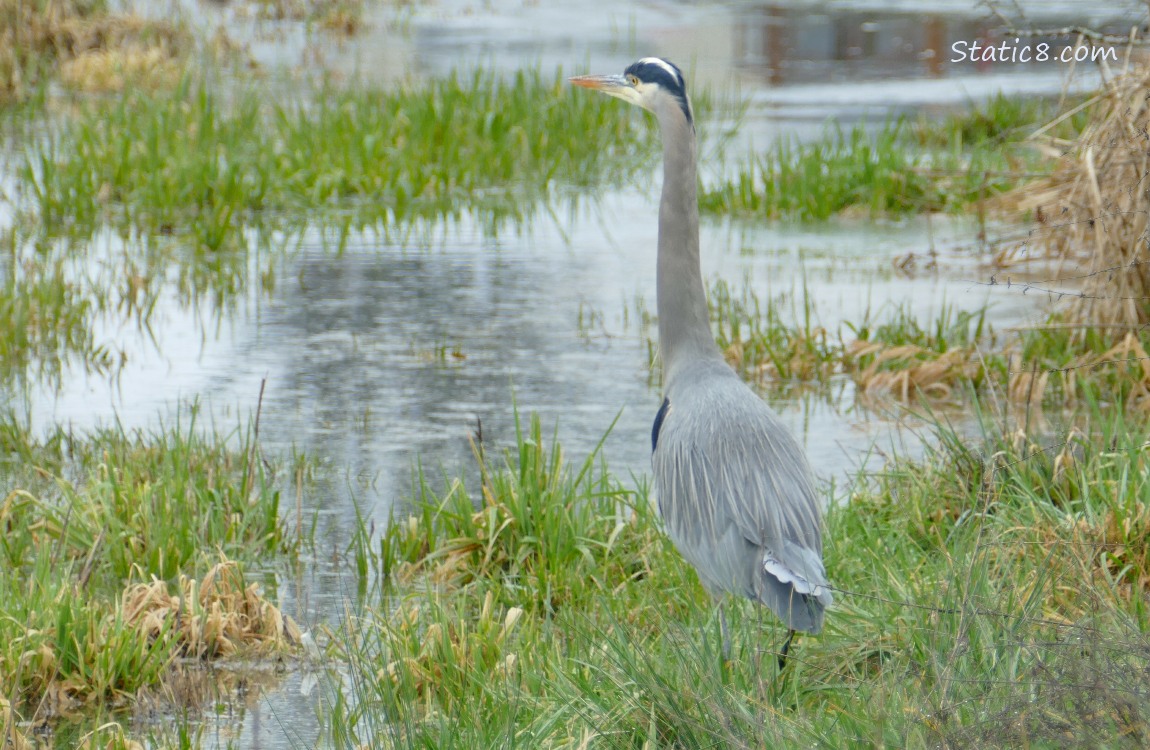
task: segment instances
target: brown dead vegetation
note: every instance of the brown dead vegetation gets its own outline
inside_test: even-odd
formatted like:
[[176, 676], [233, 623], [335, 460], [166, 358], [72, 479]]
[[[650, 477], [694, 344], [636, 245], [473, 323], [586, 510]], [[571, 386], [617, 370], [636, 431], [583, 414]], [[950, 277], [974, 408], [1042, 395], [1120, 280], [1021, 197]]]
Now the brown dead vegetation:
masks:
[[941, 353], [912, 344], [890, 345], [880, 342], [857, 340], [848, 345], [844, 358], [852, 377], [864, 394], [870, 397], [889, 396], [906, 401], [922, 396], [935, 400], [949, 400], [956, 397], [961, 385], [977, 377], [981, 368], [973, 348], [959, 347]]
[[27, 95], [50, 73], [57, 70], [64, 85], [87, 91], [114, 91], [129, 85], [155, 86], [169, 85], [178, 78], [181, 68], [179, 61], [191, 46], [188, 33], [172, 23], [145, 19], [135, 14], [109, 13], [104, 3], [87, 0], [0, 0], [0, 99], [19, 99]]
[[1110, 326], [1119, 330], [1150, 324], [1150, 237], [1147, 233], [1150, 202], [1150, 63], [1128, 53], [1125, 66], [1118, 74], [1106, 69], [1102, 88], [1076, 110], [1087, 106], [1092, 114], [1089, 124], [1076, 140], [1070, 141], [1047, 135], [1052, 126], [1074, 113], [1066, 113], [1031, 136], [1032, 143], [1059, 162], [1053, 173], [1005, 195], [998, 202], [1000, 208], [1031, 213], [1035, 225], [1028, 242], [1016, 247], [1015, 251], [1035, 249], [1060, 262], [1060, 268], [1074, 271], [1057, 275], [1075, 286], [1060, 286], [1057, 291], [1070, 290], [1065, 319], [1072, 324], [1086, 326]]
[[202, 659], [233, 656], [242, 651], [249, 654], [283, 651], [301, 644], [301, 633], [295, 622], [262, 596], [256, 583], [247, 584], [238, 565], [231, 561], [223, 561], [214, 566], [200, 583], [184, 575], [180, 578], [174, 594], [167, 583], [157, 579], [130, 587], [121, 598], [121, 614], [125, 622], [137, 628], [142, 636], [149, 639], [171, 637], [177, 639], [183, 656]]

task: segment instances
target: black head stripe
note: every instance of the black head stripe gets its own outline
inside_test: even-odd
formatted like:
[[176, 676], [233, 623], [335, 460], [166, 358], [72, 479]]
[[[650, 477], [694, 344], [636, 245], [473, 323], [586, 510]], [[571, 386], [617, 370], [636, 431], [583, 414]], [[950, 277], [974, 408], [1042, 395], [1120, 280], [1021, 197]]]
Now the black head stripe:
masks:
[[678, 67], [668, 61], [657, 58], [644, 58], [630, 65], [625, 71], [625, 75], [633, 75], [643, 82], [657, 84], [666, 91], [677, 99], [688, 122], [694, 123], [685, 88], [685, 82], [681, 72]]

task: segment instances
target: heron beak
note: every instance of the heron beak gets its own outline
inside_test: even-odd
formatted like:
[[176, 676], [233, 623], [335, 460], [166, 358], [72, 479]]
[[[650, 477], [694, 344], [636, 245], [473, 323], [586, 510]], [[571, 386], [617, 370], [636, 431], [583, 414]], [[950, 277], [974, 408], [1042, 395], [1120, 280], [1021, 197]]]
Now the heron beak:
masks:
[[632, 88], [623, 75], [583, 75], [569, 78], [569, 82], [573, 85], [600, 91], [611, 95], [620, 96], [622, 92]]

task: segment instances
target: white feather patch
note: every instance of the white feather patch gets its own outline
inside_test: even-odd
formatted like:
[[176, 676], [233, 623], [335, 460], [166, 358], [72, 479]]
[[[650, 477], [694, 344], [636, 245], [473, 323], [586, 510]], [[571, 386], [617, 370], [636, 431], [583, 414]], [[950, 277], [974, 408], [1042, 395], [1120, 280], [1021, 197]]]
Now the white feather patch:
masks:
[[763, 566], [765, 571], [776, 578], [782, 583], [792, 585], [796, 592], [820, 598], [826, 591], [822, 585], [813, 584], [787, 567], [781, 562], [770, 556], [765, 556], [763, 562]]

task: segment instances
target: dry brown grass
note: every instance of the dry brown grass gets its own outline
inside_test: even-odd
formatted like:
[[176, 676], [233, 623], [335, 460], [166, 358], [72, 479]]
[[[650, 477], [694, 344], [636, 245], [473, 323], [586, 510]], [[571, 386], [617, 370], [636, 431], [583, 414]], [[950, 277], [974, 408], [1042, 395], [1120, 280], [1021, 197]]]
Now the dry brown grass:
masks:
[[1035, 226], [1029, 245], [1062, 262], [1062, 268], [1074, 268], [1072, 280], [1082, 282], [1081, 293], [1068, 301], [1067, 320], [1081, 325], [1140, 326], [1150, 322], [1150, 258], [1147, 231], [1150, 201], [1150, 62], [1129, 55], [1123, 70], [1116, 75], [1108, 71], [1100, 91], [1082, 106], [1091, 108], [1091, 121], [1075, 142], [1046, 135], [1053, 122], [1032, 135], [1030, 140], [1059, 163], [1052, 174], [1005, 195], [997, 205], [1010, 211], [1032, 212]]
[[34, 88], [46, 74], [58, 69], [63, 82], [70, 87], [91, 91], [112, 91], [131, 85], [155, 86], [169, 85], [178, 78], [181, 67], [179, 61], [192, 45], [187, 32], [172, 23], [148, 20], [133, 14], [109, 14], [101, 3], [76, 0], [0, 0], [0, 99], [22, 97]]
[[151, 639], [175, 636], [185, 657], [200, 658], [228, 657], [239, 653], [268, 653], [282, 651], [300, 645], [301, 633], [296, 623], [263, 597], [256, 583], [247, 584], [238, 565], [231, 561], [223, 561], [212, 568], [201, 582], [181, 575], [175, 593], [171, 593], [167, 583], [158, 579], [132, 586], [122, 594], [121, 613], [125, 622], [137, 628], [142, 636]]
[[321, 29], [350, 37], [358, 33], [363, 27], [363, 0], [250, 0], [251, 11], [258, 17], [267, 19], [314, 22]]
[[882, 396], [895, 397], [905, 401], [922, 396], [935, 400], [947, 400], [957, 397], [956, 391], [978, 375], [981, 367], [972, 348], [958, 347], [941, 353], [912, 344], [890, 345], [884, 343], [858, 340], [849, 345], [844, 359], [852, 377], [864, 394], [871, 397]]
[[[164, 688], [165, 693], [174, 694], [173, 685], [187, 684], [177, 659], [200, 660], [234, 657], [260, 657], [292, 651], [302, 642], [297, 624], [261, 595], [258, 585], [246, 582], [237, 562], [223, 560], [211, 568], [201, 582], [181, 575], [174, 594], [169, 583], [158, 580], [132, 585], [122, 593], [117, 614], [77, 618], [79, 628], [68, 624], [74, 621], [62, 616], [60, 629], [48, 639], [36, 639], [37, 632], [28, 633], [29, 648], [18, 656], [22, 666], [34, 674], [32, 690], [19, 695], [35, 699], [23, 705], [39, 722], [57, 717], [75, 718], [95, 699], [112, 694], [118, 702], [134, 700], [140, 694], [124, 692], [113, 678], [116, 670], [105, 663], [84, 674], [67, 667], [81, 657], [75, 652], [93, 649], [113, 660], [121, 657], [125, 628], [140, 646], [128, 648], [133, 653], [146, 651], [155, 644], [160, 659], [159, 674], [173, 677], [170, 685], [144, 686], [144, 690]], [[19, 732], [19, 719], [4, 698], [0, 698], [0, 748], [31, 748]], [[91, 740], [107, 747], [104, 729], [116, 729], [112, 724], [93, 733]], [[111, 746], [131, 747], [122, 743]]]
[[9, 701], [0, 695], [0, 746], [6, 750], [30, 750], [33, 746], [19, 729], [18, 724], [18, 718], [12, 710]]
[[190, 44], [185, 34], [173, 26], [146, 20], [134, 15], [120, 15], [89, 21], [73, 20], [60, 26], [53, 41], [60, 61], [60, 73], [63, 84], [79, 90], [101, 92], [122, 90], [127, 85], [154, 87], [171, 86], [177, 82], [182, 70], [180, 58]]
[[[1128, 372], [1126, 378], [1131, 386], [1124, 405], [1128, 409], [1150, 414], [1150, 357], [1138, 336], [1131, 332], [1127, 332], [1120, 341], [1105, 352], [1095, 355], [1084, 355], [1080, 360], [1080, 366], [1070, 369], [1068, 377], [1081, 378], [1088, 378], [1090, 371], [1100, 366], [1126, 365]], [[1078, 388], [1067, 388], [1068, 393], [1075, 393]]]

